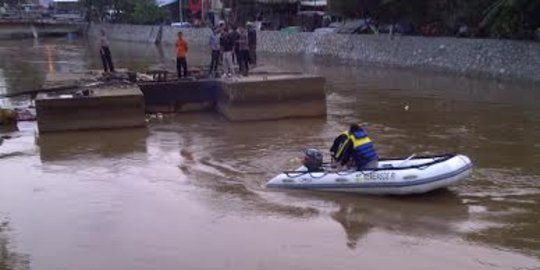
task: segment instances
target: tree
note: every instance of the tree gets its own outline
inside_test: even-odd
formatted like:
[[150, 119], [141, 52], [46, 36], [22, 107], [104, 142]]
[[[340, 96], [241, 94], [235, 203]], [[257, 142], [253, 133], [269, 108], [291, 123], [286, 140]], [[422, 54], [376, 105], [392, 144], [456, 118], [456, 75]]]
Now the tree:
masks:
[[392, 23], [402, 21], [406, 21], [418, 25], [422, 24], [426, 18], [426, 12], [428, 9], [426, 1], [422, 0], [380, 0], [377, 10], [377, 14], [380, 16], [383, 21], [391, 22]]
[[484, 17], [481, 23], [481, 25], [487, 29], [491, 36], [501, 38], [532, 38], [536, 29], [540, 26], [540, 5], [540, 1], [522, 0], [497, 0], [484, 11]]
[[380, 0], [329, 0], [328, 7], [331, 13], [348, 18], [353, 18], [364, 17], [368, 15], [372, 15], [381, 2]]
[[15, 6], [19, 3], [18, 2], [17, 0], [0, 0], [0, 7], [5, 6], [3, 5], [8, 5], [6, 6], [10, 8], [17, 7]]
[[87, 21], [104, 21], [106, 18], [107, 13], [111, 5], [111, 0], [80, 0], [79, 3], [85, 12]]
[[167, 15], [165, 11], [156, 5], [155, 1], [151, 0], [136, 0], [132, 1], [129, 1], [134, 3], [133, 10], [130, 14], [130, 22], [138, 24], [153, 24], [161, 22], [166, 19]]
[[151, 0], [81, 0], [80, 3], [85, 10], [87, 15], [87, 20], [92, 21], [103, 21], [107, 19], [113, 22], [123, 23], [127, 22], [137, 24], [152, 24], [160, 22], [168, 18], [170, 14], [156, 5], [155, 1]]

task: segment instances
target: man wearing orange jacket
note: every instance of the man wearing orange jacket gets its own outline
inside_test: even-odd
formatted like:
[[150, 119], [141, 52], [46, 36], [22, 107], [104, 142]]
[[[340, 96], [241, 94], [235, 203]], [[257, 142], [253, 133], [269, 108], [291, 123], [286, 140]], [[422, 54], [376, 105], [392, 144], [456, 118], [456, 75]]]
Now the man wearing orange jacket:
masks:
[[182, 32], [178, 32], [178, 38], [176, 42], [177, 62], [177, 66], [178, 78], [187, 77], [188, 71], [187, 72], [187, 67], [186, 54], [188, 50], [188, 46], [187, 42], [183, 39], [183, 34]]

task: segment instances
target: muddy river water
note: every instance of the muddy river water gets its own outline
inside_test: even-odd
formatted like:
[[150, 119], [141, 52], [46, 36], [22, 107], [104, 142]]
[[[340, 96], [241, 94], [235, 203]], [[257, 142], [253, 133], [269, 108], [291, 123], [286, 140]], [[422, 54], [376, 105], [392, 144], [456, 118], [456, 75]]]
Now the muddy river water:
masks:
[[[20, 123], [17, 130], [1, 130], [0, 134], [13, 136], [0, 146], [0, 269], [88, 270], [93, 269], [500, 269], [539, 269], [540, 258], [540, 85], [458, 77], [436, 73], [375, 67], [367, 65], [354, 66], [334, 60], [307, 56], [261, 55], [261, 63], [327, 77], [328, 116], [324, 118], [238, 123], [231, 123], [214, 113], [196, 113], [150, 119], [147, 129], [66, 133], [37, 136], [35, 122]], [[412, 154], [458, 152], [466, 154], [475, 162], [475, 171], [468, 180], [450, 189], [413, 197], [379, 197], [298, 191], [290, 192], [266, 190], [262, 185], [280, 170], [294, 168], [305, 145], [328, 149], [333, 137], [350, 122], [364, 123], [382, 157], [400, 157]], [[0, 92], [13, 92], [40, 87], [47, 74], [101, 67], [94, 47], [82, 40], [59, 38], [39, 40], [0, 41]], [[141, 70], [155, 64], [173, 65], [173, 48], [113, 41], [111, 48], [116, 65]], [[207, 51], [193, 47], [188, 57], [189, 64], [202, 64], [208, 61]], [[26, 100], [4, 100], [0, 104], [24, 105]]]

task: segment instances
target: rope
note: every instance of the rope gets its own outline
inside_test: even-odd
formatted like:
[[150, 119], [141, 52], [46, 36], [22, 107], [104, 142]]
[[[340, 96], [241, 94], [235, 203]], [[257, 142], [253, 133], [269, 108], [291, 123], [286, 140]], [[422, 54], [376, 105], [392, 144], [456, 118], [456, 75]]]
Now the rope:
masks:
[[[425, 170], [434, 165], [447, 160], [457, 155], [455, 154], [446, 154], [441, 156], [423, 157], [415, 157], [419, 159], [422, 158], [433, 158], [434, 160], [430, 162], [422, 164], [405, 167], [379, 168], [371, 168], [363, 170], [353, 170], [337, 171], [333, 172], [328, 170], [323, 170], [322, 172], [302, 171], [295, 171], [283, 172], [287, 177], [292, 178], [296, 178], [307, 174], [314, 179], [318, 179], [323, 177], [329, 174], [334, 173], [339, 176], [345, 176], [350, 175], [355, 173], [359, 173], [363, 175], [379, 171], [395, 171], [408, 169], [412, 169]], [[313, 175], [315, 173], [322, 173], [321, 177]], [[407, 161], [413, 158], [410, 156]], [[322, 165], [327, 165], [326, 163]]]

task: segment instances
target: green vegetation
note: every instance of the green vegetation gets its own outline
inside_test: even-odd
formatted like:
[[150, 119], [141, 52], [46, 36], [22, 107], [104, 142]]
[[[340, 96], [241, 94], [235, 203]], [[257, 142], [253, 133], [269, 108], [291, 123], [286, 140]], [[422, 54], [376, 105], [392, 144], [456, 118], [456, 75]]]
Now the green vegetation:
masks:
[[165, 10], [161, 9], [157, 6], [156, 7], [155, 1], [151, 0], [138, 0], [129, 2], [134, 4], [133, 11], [130, 17], [130, 22], [140, 24], [153, 24], [161, 22], [169, 17]]
[[[540, 26], [540, 0], [397, 0], [328, 0], [328, 9], [331, 14], [345, 18], [362, 18], [371, 17], [381, 24], [393, 24], [398, 23], [405, 24], [417, 34], [432, 35], [455, 35], [461, 26], [467, 26], [467, 36], [524, 39], [531, 39], [535, 37], [535, 32]], [[157, 7], [154, 0], [80, 0], [81, 4], [87, 12], [88, 20], [141, 24], [155, 24], [171, 18], [168, 10]], [[224, 0], [224, 4], [233, 11], [229, 18], [234, 22], [239, 21], [253, 20], [258, 9], [256, 3], [252, 0]], [[276, 12], [285, 12], [282, 8]]]
[[328, 7], [329, 11], [336, 15], [340, 15], [346, 18], [353, 18], [364, 17], [369, 14], [374, 12], [377, 7], [383, 1], [375, 0], [328, 0]]
[[153, 0], [81, 0], [80, 3], [86, 12], [87, 20], [92, 21], [109, 21], [121, 23], [146, 24], [155, 24], [169, 19], [170, 15], [167, 10], [158, 7]]
[[15, 6], [19, 3], [18, 2], [17, 0], [0, 0], [0, 6], [4, 6], [2, 5], [6, 4], [10, 6]]
[[484, 12], [484, 17], [481, 23], [482, 26], [486, 27], [492, 35], [496, 37], [513, 38], [530, 38], [532, 34], [531, 32], [540, 27], [540, 1], [536, 0], [495, 0]]
[[473, 1], [467, 0], [329, 0], [329, 11], [334, 14], [346, 18], [357, 18], [370, 17], [378, 19], [379, 23], [388, 23], [405, 22], [414, 26], [416, 32], [425, 32], [427, 28], [437, 28], [431, 32], [442, 35], [453, 35], [461, 25], [467, 25], [473, 36], [486, 36], [500, 38], [510, 38], [527, 39], [534, 38], [534, 33], [540, 26], [540, 1], [536, 0], [477, 0]]

